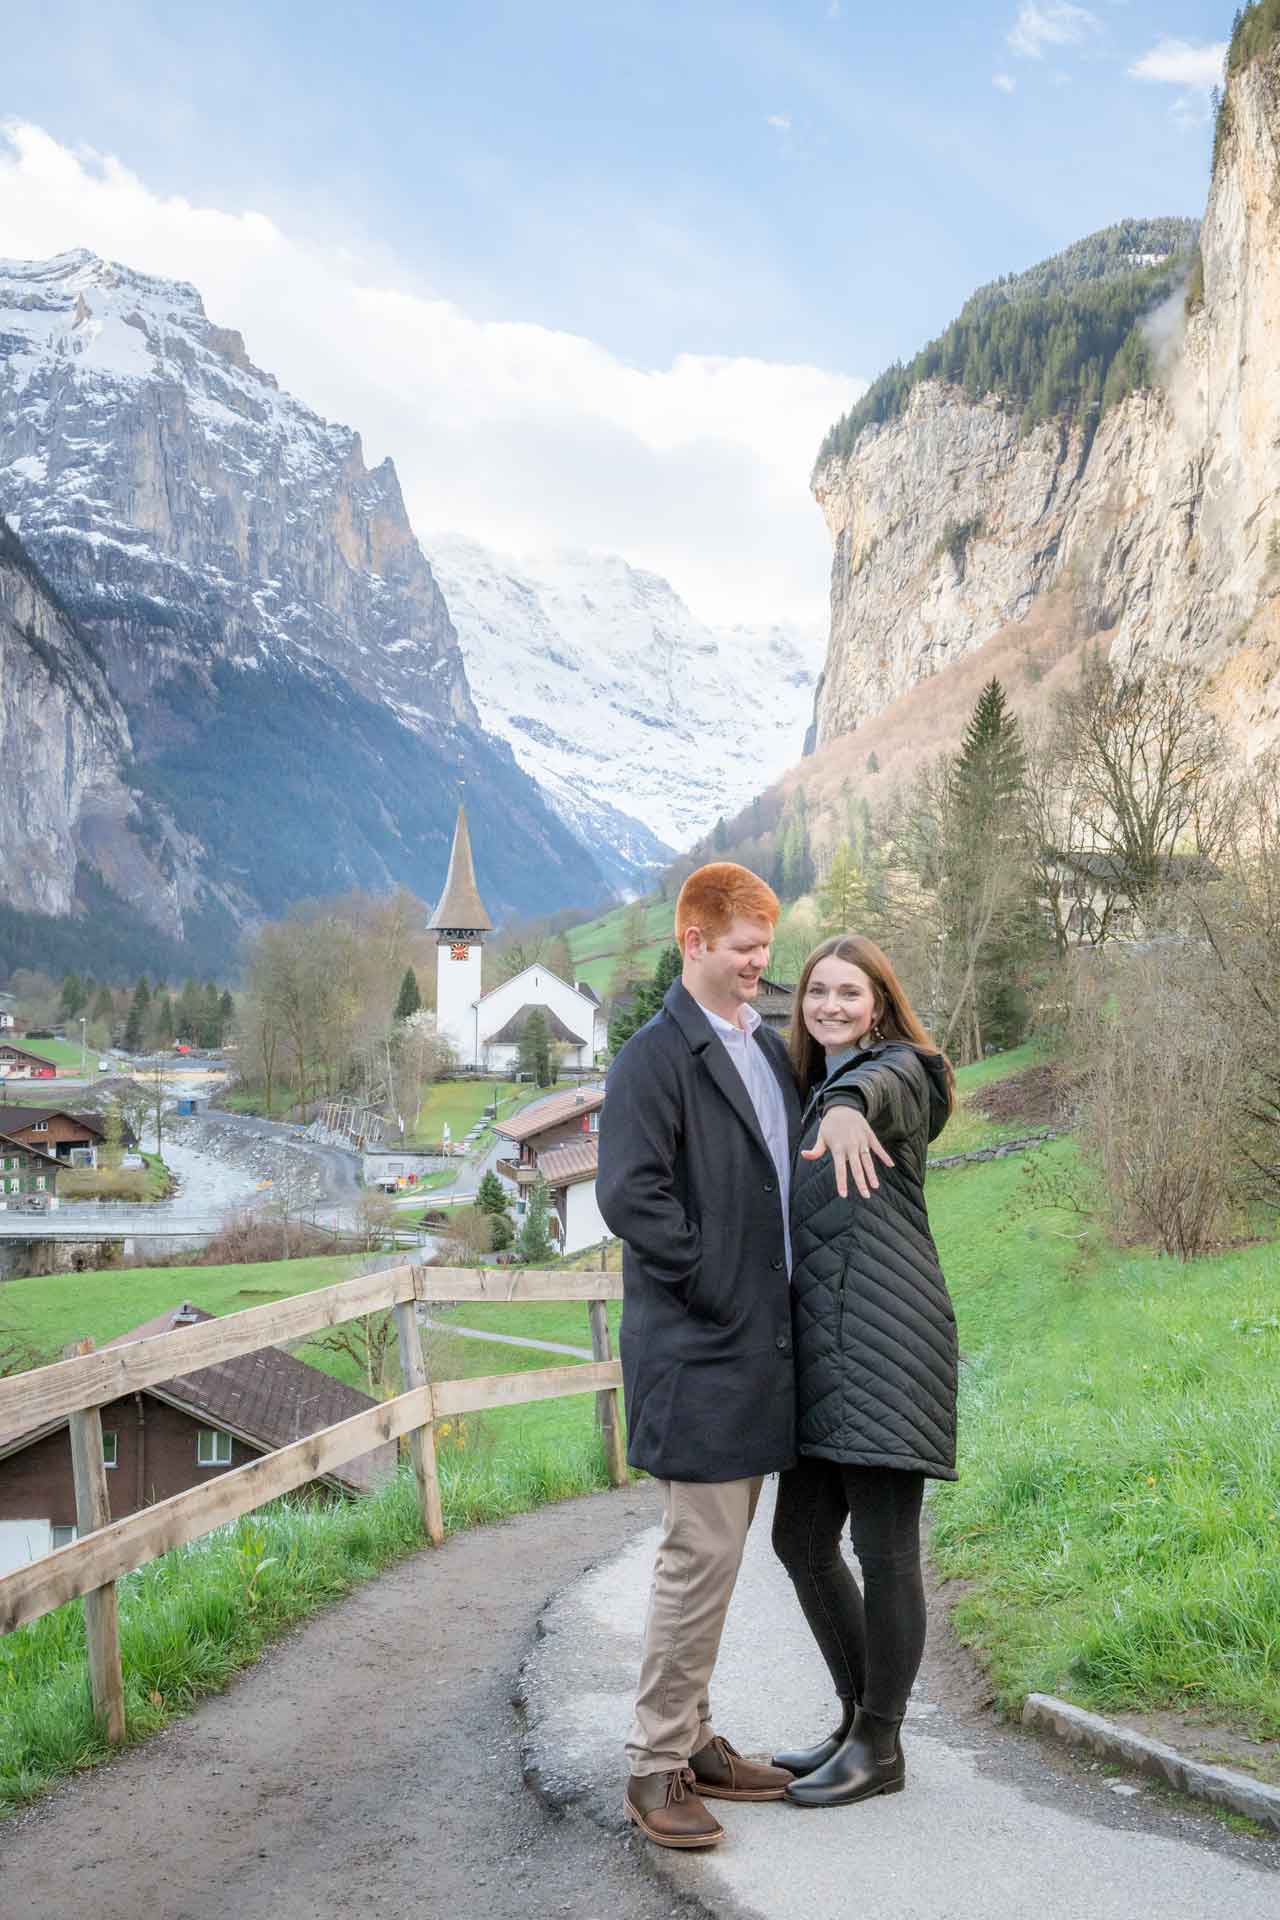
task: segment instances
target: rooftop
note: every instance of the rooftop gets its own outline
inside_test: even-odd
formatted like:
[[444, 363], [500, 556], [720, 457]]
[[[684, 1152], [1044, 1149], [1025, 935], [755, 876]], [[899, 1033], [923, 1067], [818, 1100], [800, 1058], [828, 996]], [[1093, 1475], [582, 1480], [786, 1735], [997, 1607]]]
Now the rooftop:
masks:
[[508, 1138], [519, 1141], [534, 1139], [539, 1134], [578, 1116], [589, 1114], [604, 1104], [605, 1090], [600, 1087], [576, 1089], [540, 1102], [508, 1120], [496, 1122], [496, 1130]]
[[493, 925], [479, 896], [474, 870], [465, 807], [460, 804], [444, 889], [429, 924], [429, 930], [444, 931], [450, 930], [480, 932], [492, 930]]

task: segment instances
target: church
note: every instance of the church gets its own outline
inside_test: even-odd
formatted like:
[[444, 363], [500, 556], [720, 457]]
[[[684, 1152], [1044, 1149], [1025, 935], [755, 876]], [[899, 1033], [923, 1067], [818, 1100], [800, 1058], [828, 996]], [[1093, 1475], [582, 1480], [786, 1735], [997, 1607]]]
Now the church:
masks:
[[531, 1012], [540, 1008], [546, 1019], [553, 1046], [559, 1047], [562, 1064], [569, 1069], [590, 1070], [607, 1047], [607, 1021], [598, 998], [588, 985], [567, 983], [543, 965], [534, 963], [487, 993], [481, 992], [483, 937], [494, 929], [478, 891], [464, 806], [460, 804], [445, 886], [428, 927], [437, 937], [437, 1030], [452, 1044], [461, 1068], [513, 1075], [517, 1068], [520, 1040]]

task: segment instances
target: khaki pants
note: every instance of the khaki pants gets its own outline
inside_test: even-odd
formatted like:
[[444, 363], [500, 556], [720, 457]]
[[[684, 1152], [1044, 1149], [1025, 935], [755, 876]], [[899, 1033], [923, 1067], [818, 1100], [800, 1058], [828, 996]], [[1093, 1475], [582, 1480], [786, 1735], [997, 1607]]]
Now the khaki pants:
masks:
[[664, 1531], [656, 1559], [644, 1641], [634, 1723], [626, 1751], [631, 1773], [642, 1775], [680, 1768], [711, 1739], [709, 1688], [729, 1605], [762, 1486], [762, 1476], [718, 1483], [660, 1482], [664, 1497]]

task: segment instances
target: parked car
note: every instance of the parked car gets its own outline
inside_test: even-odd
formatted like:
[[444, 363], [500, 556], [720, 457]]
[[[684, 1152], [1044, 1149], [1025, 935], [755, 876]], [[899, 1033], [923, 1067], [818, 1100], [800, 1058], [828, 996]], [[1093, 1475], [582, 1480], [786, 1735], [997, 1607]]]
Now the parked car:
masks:
[[109, 1073], [111, 1070], [111, 1061], [105, 1058], [100, 1058], [97, 1064], [97, 1069], [99, 1073]]
[[31, 1212], [43, 1212], [49, 1210], [50, 1198], [49, 1194], [35, 1193], [28, 1193], [10, 1201], [9, 1205], [16, 1211]]

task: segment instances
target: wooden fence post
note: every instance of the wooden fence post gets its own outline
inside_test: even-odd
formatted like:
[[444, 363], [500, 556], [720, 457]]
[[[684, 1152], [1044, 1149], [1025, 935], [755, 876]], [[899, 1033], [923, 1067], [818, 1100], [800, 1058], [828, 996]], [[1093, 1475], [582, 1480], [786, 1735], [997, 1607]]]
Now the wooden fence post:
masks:
[[[110, 1744], [120, 1744], [125, 1738], [124, 1692], [119, 1638], [117, 1595], [114, 1581], [85, 1593], [84, 1600], [88, 1662], [93, 1710]], [[81, 1538], [107, 1525], [111, 1518], [103, 1451], [101, 1417], [98, 1408], [70, 1412], [69, 1421], [78, 1533]], [[94, 1351], [94, 1341], [85, 1339], [64, 1348], [64, 1358], [73, 1358]]]
[[[408, 1436], [425, 1530], [431, 1543], [437, 1547], [444, 1541], [444, 1526], [438, 1475], [433, 1419], [424, 1425], [411, 1429]], [[394, 1309], [398, 1334], [403, 1392], [430, 1385], [417, 1318], [417, 1304], [415, 1300], [396, 1304]]]
[[[617, 1388], [599, 1392], [596, 1397], [597, 1421], [600, 1429], [608, 1477], [612, 1486], [620, 1487], [629, 1483], [622, 1432]], [[589, 1301], [588, 1308], [593, 1360], [608, 1361], [612, 1358], [607, 1302], [601, 1299]], [[607, 1271], [608, 1256], [607, 1241], [601, 1245], [601, 1271]]]

